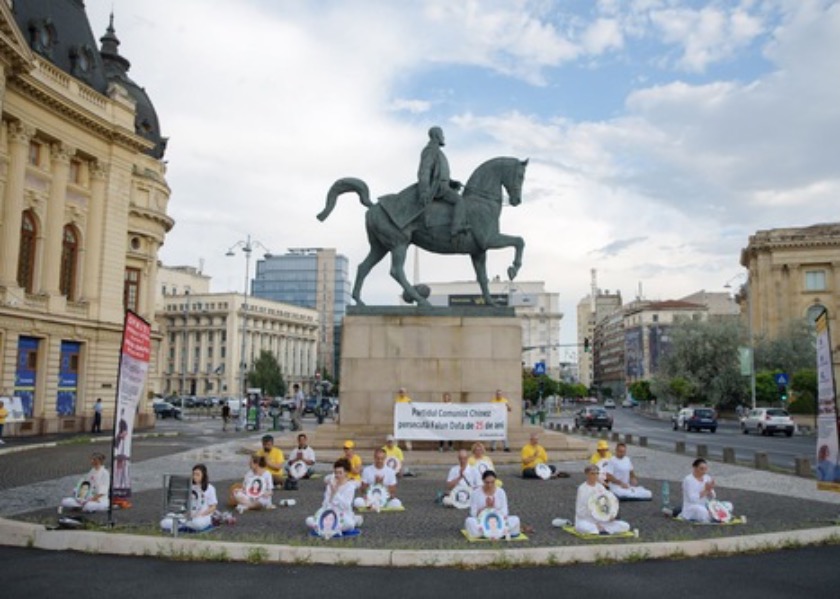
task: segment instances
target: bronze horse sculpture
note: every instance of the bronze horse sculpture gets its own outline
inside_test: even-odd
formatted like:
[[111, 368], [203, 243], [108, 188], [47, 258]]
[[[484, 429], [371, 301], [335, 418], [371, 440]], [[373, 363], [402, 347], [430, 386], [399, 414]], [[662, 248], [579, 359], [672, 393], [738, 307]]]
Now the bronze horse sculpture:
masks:
[[352, 296], [357, 305], [364, 305], [361, 299], [361, 290], [365, 279], [373, 267], [391, 252], [390, 274], [404, 289], [404, 298], [425, 306], [431, 305], [405, 277], [404, 266], [409, 245], [414, 244], [430, 252], [442, 254], [469, 254], [486, 305], [495, 305], [489, 291], [486, 267], [486, 253], [488, 249], [515, 247], [514, 261], [507, 271], [509, 279], [514, 280], [521, 266], [525, 241], [520, 237], [499, 233], [499, 222], [503, 201], [502, 189], [506, 191], [512, 206], [520, 204], [524, 176], [528, 161], [507, 157], [496, 157], [480, 165], [469, 178], [463, 192], [467, 218], [471, 231], [465, 235], [451, 236], [449, 224], [452, 217], [452, 206], [444, 202], [434, 201], [424, 207], [418, 198], [416, 183], [396, 194], [382, 196], [376, 204], [371, 202], [367, 184], [358, 178], [343, 178], [336, 181], [328, 191], [325, 209], [316, 217], [323, 222], [334, 209], [338, 196], [347, 192], [356, 192], [362, 204], [368, 208], [365, 219], [370, 251], [358, 268]]

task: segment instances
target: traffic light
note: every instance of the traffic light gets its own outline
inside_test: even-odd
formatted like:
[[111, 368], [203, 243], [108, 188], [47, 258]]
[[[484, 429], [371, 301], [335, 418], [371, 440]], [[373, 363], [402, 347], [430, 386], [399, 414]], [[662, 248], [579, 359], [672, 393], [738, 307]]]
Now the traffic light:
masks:
[[585, 337], [584, 340], [584, 352], [589, 352], [590, 350], [590, 341], [588, 337]]
[[779, 399], [783, 404], [787, 402], [788, 398], [788, 393], [786, 384], [778, 384], [778, 389]]

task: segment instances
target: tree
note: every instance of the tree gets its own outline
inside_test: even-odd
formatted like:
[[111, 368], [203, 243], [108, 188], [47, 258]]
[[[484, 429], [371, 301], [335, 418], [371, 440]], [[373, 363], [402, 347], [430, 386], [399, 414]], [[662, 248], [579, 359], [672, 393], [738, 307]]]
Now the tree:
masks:
[[659, 396], [667, 396], [681, 403], [693, 402], [708, 403], [722, 407], [733, 405], [744, 399], [747, 389], [746, 379], [740, 373], [738, 355], [739, 329], [723, 322], [708, 322], [686, 321], [670, 327], [671, 346], [661, 362], [659, 371], [654, 378], [653, 391]]
[[790, 404], [789, 408], [791, 412], [803, 414], [816, 414], [818, 388], [817, 377], [817, 373], [815, 369], [812, 368], [808, 369], [803, 369], [797, 372], [792, 376], [790, 388], [793, 391], [794, 399]]
[[646, 402], [656, 399], [651, 389], [649, 381], [643, 380], [635, 381], [629, 385], [628, 389], [632, 397], [639, 402]]
[[791, 375], [796, 371], [813, 368], [816, 363], [816, 349], [813, 328], [806, 320], [798, 320], [790, 323], [779, 335], [772, 339], [760, 338], [755, 341], [755, 355], [756, 371], [763, 370], [782, 372]]
[[281, 368], [274, 355], [270, 352], [266, 350], [261, 350], [260, 354], [254, 363], [252, 369], [247, 374], [247, 380], [250, 386], [261, 388], [263, 394], [271, 396], [281, 396], [285, 394], [286, 390], [286, 385], [282, 375]]

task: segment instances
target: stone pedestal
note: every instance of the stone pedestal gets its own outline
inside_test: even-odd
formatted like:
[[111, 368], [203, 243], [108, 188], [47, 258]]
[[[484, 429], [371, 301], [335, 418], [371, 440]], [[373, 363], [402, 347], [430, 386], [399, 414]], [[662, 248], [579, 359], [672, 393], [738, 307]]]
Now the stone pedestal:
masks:
[[[387, 434], [393, 433], [393, 413], [394, 399], [399, 388], [404, 386], [412, 400], [418, 402], [441, 402], [444, 391], [451, 393], [453, 404], [489, 402], [499, 388], [510, 401], [511, 411], [508, 418], [508, 440], [516, 458], [532, 430], [542, 431], [541, 427], [522, 425], [522, 342], [521, 323], [511, 308], [474, 308], [353, 307], [344, 319], [342, 337], [340, 411], [339, 424], [319, 426], [313, 445], [323, 449], [339, 446], [344, 439], [353, 439], [361, 449], [382, 445]], [[559, 449], [570, 446], [564, 435], [545, 433], [544, 440], [551, 436], [554, 440], [543, 445]], [[414, 449], [437, 449], [437, 442], [413, 441]]]

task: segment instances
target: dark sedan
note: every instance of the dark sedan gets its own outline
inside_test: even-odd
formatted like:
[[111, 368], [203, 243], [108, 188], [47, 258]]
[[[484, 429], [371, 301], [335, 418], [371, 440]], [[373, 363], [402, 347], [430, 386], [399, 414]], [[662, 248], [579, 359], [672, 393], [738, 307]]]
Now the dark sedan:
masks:
[[612, 430], [613, 422], [613, 417], [602, 407], [587, 407], [578, 411], [575, 416], [575, 428], [585, 428], [589, 429], [596, 428], [600, 431], [604, 428], [608, 430]]
[[181, 409], [166, 401], [157, 401], [153, 403], [153, 410], [157, 418], [170, 418], [181, 419]]

